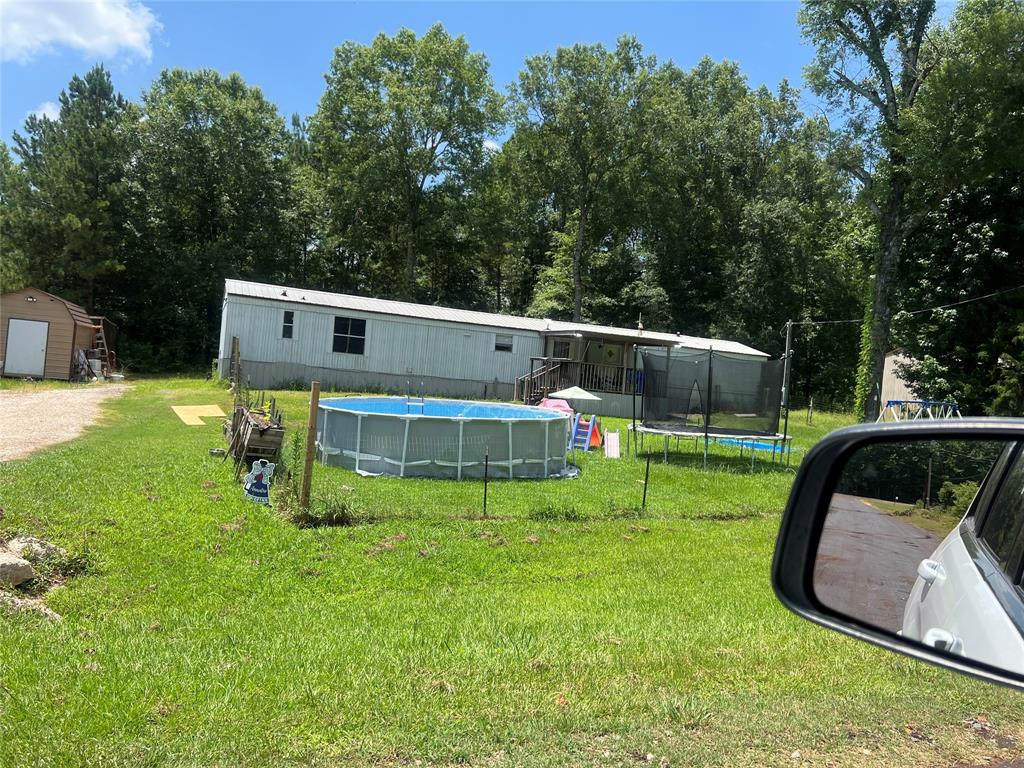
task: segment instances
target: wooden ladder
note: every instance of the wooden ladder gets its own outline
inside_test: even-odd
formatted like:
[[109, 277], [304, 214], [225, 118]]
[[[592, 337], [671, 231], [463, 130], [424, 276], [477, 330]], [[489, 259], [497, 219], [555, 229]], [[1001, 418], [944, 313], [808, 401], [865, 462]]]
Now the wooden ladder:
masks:
[[105, 333], [101, 317], [90, 317], [94, 331], [94, 347], [100, 354], [103, 365], [103, 372], [104, 376], [108, 376], [113, 370], [114, 366], [110, 351], [105, 337]]

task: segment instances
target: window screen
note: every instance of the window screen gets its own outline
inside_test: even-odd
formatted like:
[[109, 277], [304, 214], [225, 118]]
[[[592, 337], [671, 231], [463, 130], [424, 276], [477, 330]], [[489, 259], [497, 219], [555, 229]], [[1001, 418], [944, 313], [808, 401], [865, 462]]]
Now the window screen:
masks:
[[982, 524], [979, 537], [988, 546], [1001, 568], [1013, 575], [1021, 560], [1021, 533], [1024, 526], [1024, 452], [1018, 451], [1013, 464], [998, 491]]
[[554, 340], [552, 347], [552, 356], [555, 358], [560, 358], [565, 359], [569, 358], [570, 352], [570, 342], [566, 340]]
[[364, 319], [341, 317], [335, 317], [334, 322], [333, 344], [332, 348], [334, 352], [360, 355], [364, 354], [365, 340], [365, 326], [366, 322]]
[[294, 311], [286, 310], [284, 312], [282, 330], [282, 338], [289, 339], [293, 338], [294, 318]]
[[496, 334], [495, 339], [495, 351], [512, 352], [513, 348], [513, 339], [511, 335], [501, 334]]

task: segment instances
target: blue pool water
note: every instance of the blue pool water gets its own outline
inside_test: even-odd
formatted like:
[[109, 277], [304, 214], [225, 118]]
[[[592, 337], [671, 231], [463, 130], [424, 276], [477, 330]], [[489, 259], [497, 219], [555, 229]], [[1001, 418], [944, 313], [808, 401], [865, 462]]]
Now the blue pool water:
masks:
[[485, 402], [436, 399], [426, 399], [398, 397], [340, 397], [320, 400], [320, 406], [327, 409], [358, 413], [388, 415], [415, 415], [439, 418], [543, 420], [566, 418], [566, 414], [544, 409], [521, 405]]
[[740, 446], [744, 448], [749, 448], [753, 447], [756, 450], [765, 450], [770, 451], [775, 450], [779, 452], [784, 451], [782, 442], [777, 445], [770, 442], [760, 441], [751, 441], [747, 440], [741, 441], [733, 439], [720, 439], [718, 442], [722, 444]]

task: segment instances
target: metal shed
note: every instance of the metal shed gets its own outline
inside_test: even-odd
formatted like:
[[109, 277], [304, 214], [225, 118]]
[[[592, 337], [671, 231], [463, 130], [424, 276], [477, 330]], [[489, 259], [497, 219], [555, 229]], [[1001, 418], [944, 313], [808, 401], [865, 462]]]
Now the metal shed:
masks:
[[76, 374], [76, 349], [84, 352], [93, 348], [100, 318], [92, 318], [83, 307], [34, 287], [0, 295], [0, 370], [3, 376], [71, 380]]

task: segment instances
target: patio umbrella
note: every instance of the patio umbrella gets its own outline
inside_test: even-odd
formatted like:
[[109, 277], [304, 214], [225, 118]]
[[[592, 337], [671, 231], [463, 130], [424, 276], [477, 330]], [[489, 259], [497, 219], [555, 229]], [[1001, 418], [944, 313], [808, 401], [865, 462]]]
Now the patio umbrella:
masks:
[[577, 386], [574, 386], [555, 392], [549, 394], [548, 397], [553, 398], [559, 398], [567, 400], [581, 400], [600, 401], [601, 398]]

